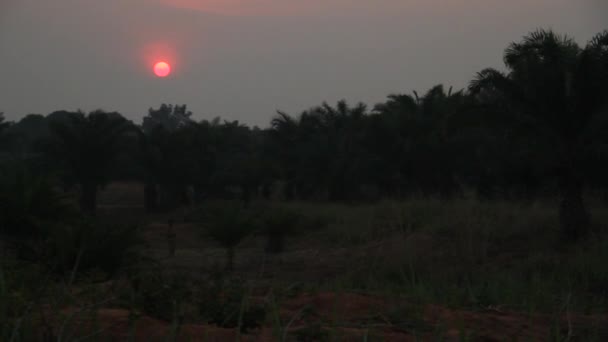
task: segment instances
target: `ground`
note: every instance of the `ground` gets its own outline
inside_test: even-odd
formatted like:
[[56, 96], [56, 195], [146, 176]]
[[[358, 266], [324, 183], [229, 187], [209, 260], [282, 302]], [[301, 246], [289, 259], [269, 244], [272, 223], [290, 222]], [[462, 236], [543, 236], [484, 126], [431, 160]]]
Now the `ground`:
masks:
[[[482, 229], [494, 213], [473, 218], [471, 212], [460, 212], [447, 220], [447, 226], [460, 225], [467, 228], [454, 232], [444, 231], [440, 222], [437, 229], [422, 229], [416, 225], [436, 219], [436, 212], [415, 220], [410, 217], [418, 211], [397, 212], [379, 206], [372, 208], [352, 207], [345, 210], [353, 214], [327, 220], [327, 225], [288, 237], [286, 251], [280, 255], [269, 255], [264, 252], [265, 237], [259, 234], [248, 237], [236, 249], [235, 270], [227, 277], [240, 283], [245, 305], [264, 307], [260, 325], [239, 333], [239, 328], [224, 328], [204, 322], [196, 312], [196, 304], [186, 299], [172, 318], [162, 319], [142, 310], [132, 311], [124, 307], [102, 307], [93, 318], [78, 314], [81, 330], [94, 324], [102, 336], [143, 341], [174, 339], [196, 341], [363, 341], [468, 340], [479, 341], [602, 340], [608, 337], [608, 311], [605, 305], [605, 289], [593, 292], [594, 281], [604, 284], [603, 275], [584, 275], [583, 281], [589, 283], [582, 289], [572, 285], [562, 296], [560, 282], [548, 276], [543, 268], [562, 267], [567, 272], [562, 259], [596, 260], [596, 255], [588, 256], [569, 247], [555, 247], [556, 242], [549, 238], [529, 242], [529, 233], [544, 236], [545, 207], [529, 209], [523, 218], [501, 207], [502, 220], [510, 220], [505, 229], [493, 228], [490, 233]], [[203, 235], [201, 225], [188, 217], [193, 208], [184, 208], [161, 214], [145, 215], [141, 206], [143, 195], [139, 185], [120, 183], [107, 188], [100, 197], [100, 217], [109, 221], [138, 223], [146, 244], [141, 250], [158, 263], [157, 267], [171, 276], [188, 276], [188, 287], [222, 269], [225, 261], [225, 251]], [[175, 219], [176, 253], [170, 257], [167, 239], [167, 223], [170, 218]], [[327, 205], [297, 204], [296, 209], [327, 217]], [[104, 284], [115, 292], [121, 281], [116, 279]], [[531, 278], [525, 286], [513, 285], [517, 280]], [[535, 228], [514, 228], [524, 221]], [[586, 300], [589, 290], [599, 299]], [[434, 201], [434, 207], [447, 205]], [[542, 293], [555, 289], [555, 294]], [[569, 275], [561, 279], [576, 279]]]

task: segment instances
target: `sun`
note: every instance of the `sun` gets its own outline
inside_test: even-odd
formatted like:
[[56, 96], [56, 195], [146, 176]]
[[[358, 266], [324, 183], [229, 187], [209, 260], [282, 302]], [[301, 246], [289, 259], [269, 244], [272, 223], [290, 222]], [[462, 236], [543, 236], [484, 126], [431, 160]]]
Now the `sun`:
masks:
[[161, 61], [157, 62], [154, 66], [154, 72], [157, 77], [164, 77], [168, 76], [171, 72], [171, 67], [167, 62]]

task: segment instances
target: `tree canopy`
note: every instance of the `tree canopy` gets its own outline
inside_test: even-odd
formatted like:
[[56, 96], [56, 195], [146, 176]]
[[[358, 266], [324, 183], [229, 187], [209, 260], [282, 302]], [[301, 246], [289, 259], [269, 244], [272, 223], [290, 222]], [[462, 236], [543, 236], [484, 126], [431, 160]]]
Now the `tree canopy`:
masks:
[[504, 52], [505, 71], [490, 68], [480, 71], [466, 89], [458, 90], [438, 85], [423, 93], [415, 92], [389, 95], [386, 100], [371, 107], [361, 103], [353, 105], [341, 100], [335, 104], [322, 103], [296, 115], [278, 111], [266, 129], [252, 128], [237, 121], [195, 120], [186, 105], [162, 104], [158, 109], [150, 108], [140, 125], [133, 124], [117, 113], [98, 111], [90, 113], [58, 111], [45, 116], [31, 114], [10, 126], [0, 114], [0, 133], [22, 142], [25, 158], [40, 157], [40, 151], [64, 185], [77, 184], [80, 188], [82, 209], [94, 213], [97, 188], [117, 177], [135, 178], [146, 183], [146, 206], [153, 211], [207, 198], [242, 199], [272, 195], [288, 199], [359, 201], [390, 197], [426, 196], [455, 197], [472, 190], [482, 198], [532, 198], [557, 194], [561, 199], [560, 210], [563, 232], [571, 238], [586, 235], [588, 218], [583, 199], [586, 187], [608, 192], [607, 170], [608, 86], [608, 31], [598, 34], [582, 48], [570, 37], [540, 29], [509, 45]]

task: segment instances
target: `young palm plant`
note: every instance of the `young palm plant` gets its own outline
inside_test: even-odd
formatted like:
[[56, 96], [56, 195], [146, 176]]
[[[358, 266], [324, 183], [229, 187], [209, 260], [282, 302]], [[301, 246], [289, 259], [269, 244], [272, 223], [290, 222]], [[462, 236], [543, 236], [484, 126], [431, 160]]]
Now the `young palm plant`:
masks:
[[[72, 220], [77, 216], [68, 198], [57, 192], [51, 180], [47, 177], [35, 174], [26, 167], [17, 163], [13, 163], [9, 165], [4, 165], [0, 170], [0, 237], [5, 237], [11, 241], [25, 241], [42, 240], [49, 234], [50, 230], [55, 224]], [[27, 253], [23, 247], [18, 249], [20, 253]]]
[[206, 236], [216, 241], [222, 247], [226, 250], [226, 270], [230, 272], [234, 270], [235, 249], [243, 239], [252, 234], [256, 227], [256, 219], [252, 212], [246, 208], [244, 204], [239, 202], [234, 202], [226, 201], [207, 206], [204, 213], [202, 225]]
[[608, 103], [608, 31], [598, 34], [582, 49], [570, 37], [558, 35], [551, 31], [539, 30], [524, 37], [522, 42], [511, 44], [504, 53], [504, 59], [508, 72], [504, 73], [493, 69], [482, 70], [470, 85], [470, 89], [473, 94], [497, 99], [508, 106], [508, 113], [512, 120], [517, 121], [527, 130], [529, 142], [523, 147], [537, 156], [536, 160], [545, 162], [558, 180], [560, 199], [559, 213], [561, 229], [566, 239], [575, 240], [585, 236], [589, 231], [590, 217], [583, 201], [584, 179], [584, 164], [598, 149], [598, 140], [595, 136], [599, 126], [606, 123], [601, 117]]
[[266, 235], [267, 239], [265, 250], [268, 254], [279, 254], [283, 252], [285, 247], [285, 237], [293, 232], [299, 220], [299, 216], [294, 212], [284, 209], [276, 208], [267, 212], [264, 216], [261, 223], [262, 225], [262, 232]]

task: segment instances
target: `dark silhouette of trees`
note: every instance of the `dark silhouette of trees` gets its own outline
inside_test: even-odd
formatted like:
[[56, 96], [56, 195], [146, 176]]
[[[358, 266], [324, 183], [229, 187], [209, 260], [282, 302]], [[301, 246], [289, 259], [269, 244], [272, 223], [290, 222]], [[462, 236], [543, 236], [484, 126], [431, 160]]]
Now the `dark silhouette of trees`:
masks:
[[185, 105], [162, 104], [158, 109], [151, 108], [139, 127], [131, 124], [117, 113], [96, 112], [88, 114], [58, 111], [45, 116], [31, 114], [11, 126], [0, 115], [0, 136], [4, 160], [9, 149], [13, 157], [41, 164], [40, 145], [47, 156], [48, 169], [58, 173], [65, 184], [78, 184], [82, 193], [81, 206], [86, 212], [94, 213], [97, 189], [106, 182], [124, 177], [137, 178], [145, 183], [145, 204], [149, 211], [175, 208], [183, 204], [211, 199], [238, 199], [247, 203], [253, 198], [282, 192], [285, 199], [297, 199], [352, 202], [390, 197], [426, 196], [455, 197], [473, 189], [479, 198], [490, 200], [496, 198], [531, 199], [559, 194], [561, 225], [565, 236], [573, 240], [584, 236], [589, 227], [589, 217], [583, 201], [585, 184], [608, 191], [607, 135], [608, 33], [600, 33], [582, 49], [569, 38], [542, 29], [527, 36], [520, 42], [511, 44], [505, 52], [506, 73], [489, 68], [479, 73], [468, 89], [458, 91], [438, 85], [423, 93], [395, 94], [370, 109], [360, 103], [353, 106], [341, 100], [335, 106], [323, 103], [294, 116], [279, 111], [266, 129], [248, 127], [237, 121], [207, 120], [195, 121]]
[[6, 141], [7, 139], [5, 135], [7, 130], [11, 125], [11, 123], [5, 121], [4, 113], [0, 111], [0, 148], [1, 146], [0, 151], [6, 150]]
[[234, 270], [234, 261], [236, 248], [242, 240], [254, 232], [257, 226], [255, 214], [246, 208], [239, 202], [226, 202], [218, 205], [210, 206], [206, 208], [203, 221], [204, 234], [217, 242], [220, 246], [226, 250], [226, 270], [230, 272]]
[[491, 68], [481, 71], [470, 86], [471, 93], [486, 96], [496, 104], [507, 106], [509, 118], [517, 122], [518, 134], [527, 135], [525, 146], [520, 146], [544, 164], [557, 179], [561, 200], [559, 209], [561, 226], [564, 234], [571, 239], [576, 239], [585, 235], [589, 227], [589, 216], [583, 201], [583, 191], [585, 179], [585, 165], [597, 147], [597, 140], [592, 138], [598, 127], [601, 111], [608, 103], [608, 31], [594, 37], [585, 48], [581, 48], [569, 37], [558, 35], [550, 31], [540, 30], [525, 36], [522, 42], [511, 44], [505, 51], [504, 60], [509, 73], [503, 73]]
[[385, 103], [377, 104], [374, 109], [373, 120], [373, 127], [370, 131], [369, 144], [374, 147], [373, 156], [381, 156], [375, 169], [379, 170], [377, 184], [388, 191], [392, 188], [397, 191], [397, 197], [410, 193], [427, 194], [438, 194], [445, 197], [450, 197], [460, 192], [456, 167], [459, 161], [455, 156], [459, 151], [455, 136], [459, 127], [457, 120], [467, 106], [470, 99], [463, 91], [453, 92], [451, 87], [446, 94], [443, 86], [439, 85], [434, 87], [421, 97], [414, 91], [414, 96], [406, 95], [391, 95]]
[[[191, 114], [185, 105], [177, 106], [162, 104], [158, 110], [150, 109], [148, 115], [144, 118], [140, 135], [140, 158], [143, 168], [143, 179], [145, 183], [145, 203], [148, 211], [155, 211], [162, 208], [167, 209], [183, 204], [188, 200], [186, 194], [188, 186], [207, 182], [210, 176], [207, 171], [212, 167], [211, 155], [213, 151], [209, 146], [212, 138], [211, 126], [204, 123], [199, 124], [190, 119]], [[198, 166], [205, 164], [203, 168]]]
[[66, 197], [61, 195], [54, 189], [52, 180], [47, 176], [34, 173], [23, 163], [13, 163], [0, 168], [0, 235], [4, 236], [24, 238], [46, 237], [50, 225], [54, 222], [64, 220], [74, 214]]
[[109, 113], [101, 111], [96, 111], [86, 115], [80, 112], [72, 113], [66, 115], [65, 120], [54, 120], [50, 122], [50, 126], [53, 138], [47, 147], [47, 151], [53, 159], [59, 163], [61, 168], [67, 175], [65, 179], [71, 180], [80, 186], [80, 204], [83, 211], [95, 215], [97, 204], [97, 190], [108, 181], [112, 166], [119, 153], [124, 150], [127, 134], [134, 129], [132, 125], [118, 113]]
[[50, 175], [32, 168], [27, 163], [11, 159], [0, 164], [0, 242], [3, 252], [7, 250], [20, 259], [48, 264], [52, 263], [48, 254], [48, 244], [54, 233], [67, 224], [76, 224], [78, 216], [78, 212], [68, 197], [60, 192], [55, 188], [56, 180]]
[[305, 198], [326, 198], [334, 200], [344, 200], [356, 192], [358, 180], [362, 176], [363, 137], [367, 111], [365, 105], [361, 104], [351, 108], [346, 102], [340, 101], [335, 108], [325, 103], [304, 112], [296, 119], [291, 117], [285, 113], [281, 112], [272, 120], [269, 138], [272, 142], [271, 150], [275, 153], [280, 175], [286, 184], [285, 193], [286, 198], [291, 199], [296, 197]]
[[0, 112], [0, 132], [1, 132], [7, 128], [9, 127], [10, 123], [5, 121], [4, 113], [2, 112]]
[[166, 131], [173, 132], [194, 122], [191, 120], [192, 112], [188, 111], [186, 105], [177, 105], [163, 104], [157, 109], [150, 108], [147, 116], [143, 118], [142, 129], [146, 133], [158, 128], [159, 126], [166, 130]]

